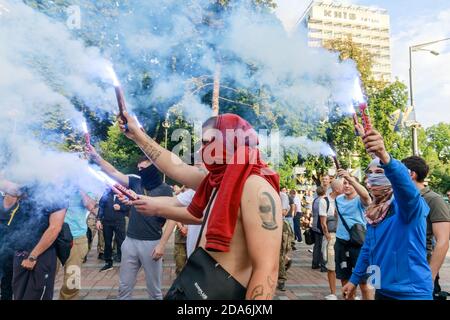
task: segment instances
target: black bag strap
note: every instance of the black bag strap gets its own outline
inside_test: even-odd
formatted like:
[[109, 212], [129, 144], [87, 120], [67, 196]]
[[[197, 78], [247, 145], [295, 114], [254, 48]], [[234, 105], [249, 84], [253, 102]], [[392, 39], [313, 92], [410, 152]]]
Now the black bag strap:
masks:
[[198, 248], [205, 226], [207, 222], [211, 207], [213, 200], [214, 200], [217, 193], [218, 189], [215, 189], [211, 197], [207, 206], [206, 211], [204, 215], [202, 224], [197, 241], [195, 248]]
[[351, 237], [351, 233], [350, 229], [345, 220], [340, 212], [340, 211], [338, 207], [338, 203], [336, 200], [335, 203], [336, 210], [339, 216], [342, 221], [344, 226]]

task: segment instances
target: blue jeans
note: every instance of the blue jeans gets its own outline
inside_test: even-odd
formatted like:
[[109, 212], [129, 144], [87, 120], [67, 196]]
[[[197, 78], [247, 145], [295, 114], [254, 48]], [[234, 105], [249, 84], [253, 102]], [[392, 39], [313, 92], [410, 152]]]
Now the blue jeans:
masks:
[[299, 212], [298, 211], [293, 219], [293, 221], [294, 229], [293, 229], [295, 236], [295, 240], [299, 241], [300, 243], [302, 240], [301, 230], [301, 226], [300, 219], [302, 214]]
[[294, 227], [294, 221], [293, 217], [284, 217], [284, 218], [290, 225], [293, 231], [295, 230]]

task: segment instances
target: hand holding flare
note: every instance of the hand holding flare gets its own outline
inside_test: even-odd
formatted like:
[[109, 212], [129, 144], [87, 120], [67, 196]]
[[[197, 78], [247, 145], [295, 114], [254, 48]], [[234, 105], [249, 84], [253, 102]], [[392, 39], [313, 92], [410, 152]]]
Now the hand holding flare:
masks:
[[82, 125], [85, 137], [85, 141], [87, 149], [88, 148], [92, 148], [91, 144], [90, 135], [87, 127], [87, 123], [84, 121], [83, 121]]
[[122, 120], [125, 124], [127, 123], [127, 119], [124, 117], [124, 113], [127, 109], [123, 91], [120, 85], [120, 83], [114, 70], [112, 67], [108, 67], [108, 72], [113, 80], [113, 84], [115, 88], [115, 92], [119, 110], [119, 115]]
[[133, 191], [128, 189], [124, 187], [120, 184], [112, 179], [104, 173], [99, 171], [97, 171], [91, 168], [89, 168], [90, 171], [96, 178], [110, 186], [114, 193], [118, 194], [120, 196], [124, 196], [133, 201], [137, 200], [138, 196]]
[[338, 159], [336, 154], [335, 153], [332, 157], [334, 161], [336, 169], [337, 170], [341, 169], [341, 166]]

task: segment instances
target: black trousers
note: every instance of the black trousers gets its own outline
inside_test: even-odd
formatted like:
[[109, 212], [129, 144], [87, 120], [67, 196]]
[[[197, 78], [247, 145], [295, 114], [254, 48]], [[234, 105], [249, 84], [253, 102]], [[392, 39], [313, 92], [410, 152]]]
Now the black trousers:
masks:
[[14, 300], [52, 300], [53, 296], [57, 262], [56, 251], [54, 247], [51, 247], [39, 256], [36, 264], [33, 270], [29, 271], [21, 266], [22, 261], [28, 258], [28, 252], [16, 252], [14, 257], [13, 274], [13, 284], [12, 282], [14, 296]]
[[14, 254], [11, 252], [10, 254], [4, 253], [0, 255], [0, 300], [12, 300], [13, 294], [12, 288], [13, 270], [13, 266]]
[[375, 300], [396, 300], [396, 299], [388, 297], [380, 293], [379, 290], [375, 290]]
[[114, 235], [117, 247], [117, 254], [120, 259], [121, 257], [121, 246], [125, 238], [125, 221], [121, 222], [109, 223], [104, 222], [103, 226], [103, 232], [105, 243], [104, 258], [107, 263], [112, 263], [112, 243], [113, 237]]
[[302, 214], [299, 212], [297, 212], [294, 217], [293, 219], [294, 227], [295, 240], [300, 241], [298, 242], [302, 241], [301, 226], [300, 219]]
[[313, 254], [312, 267], [315, 268], [323, 267], [324, 265], [323, 257], [322, 252], [322, 245], [323, 235], [320, 233], [313, 231], [314, 239], [315, 240], [313, 250]]

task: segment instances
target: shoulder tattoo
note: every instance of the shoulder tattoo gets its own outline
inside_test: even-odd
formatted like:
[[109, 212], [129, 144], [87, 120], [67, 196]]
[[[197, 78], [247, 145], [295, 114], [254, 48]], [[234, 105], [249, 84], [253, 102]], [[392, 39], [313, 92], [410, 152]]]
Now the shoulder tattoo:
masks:
[[274, 230], [278, 228], [276, 220], [276, 208], [275, 201], [271, 194], [267, 192], [262, 192], [259, 197], [258, 202], [258, 208], [259, 208], [258, 212], [262, 221], [262, 227], [267, 230]]

